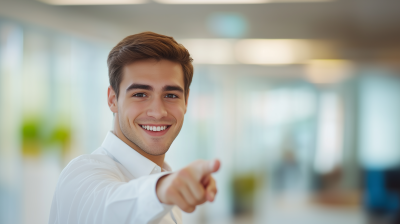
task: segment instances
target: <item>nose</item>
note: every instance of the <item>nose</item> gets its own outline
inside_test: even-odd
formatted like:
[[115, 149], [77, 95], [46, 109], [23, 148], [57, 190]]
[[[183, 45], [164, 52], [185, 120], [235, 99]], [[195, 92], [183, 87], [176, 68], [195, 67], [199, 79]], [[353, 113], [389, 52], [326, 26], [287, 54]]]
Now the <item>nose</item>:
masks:
[[163, 100], [157, 97], [158, 98], [153, 99], [147, 111], [147, 115], [156, 119], [158, 119], [157, 120], [167, 116], [167, 112], [165, 108]]

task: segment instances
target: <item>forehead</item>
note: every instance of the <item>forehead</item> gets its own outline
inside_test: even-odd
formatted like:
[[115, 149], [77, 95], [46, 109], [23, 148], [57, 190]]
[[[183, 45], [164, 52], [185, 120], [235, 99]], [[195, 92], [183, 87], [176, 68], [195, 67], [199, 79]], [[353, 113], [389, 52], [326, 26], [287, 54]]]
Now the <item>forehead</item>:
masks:
[[122, 80], [120, 85], [122, 89], [134, 83], [145, 84], [149, 85], [156, 89], [164, 87], [166, 85], [176, 85], [184, 87], [183, 75], [183, 71], [182, 67], [179, 63], [163, 59], [161, 60], [149, 59], [144, 60], [140, 60], [124, 66], [123, 71], [123, 75]]

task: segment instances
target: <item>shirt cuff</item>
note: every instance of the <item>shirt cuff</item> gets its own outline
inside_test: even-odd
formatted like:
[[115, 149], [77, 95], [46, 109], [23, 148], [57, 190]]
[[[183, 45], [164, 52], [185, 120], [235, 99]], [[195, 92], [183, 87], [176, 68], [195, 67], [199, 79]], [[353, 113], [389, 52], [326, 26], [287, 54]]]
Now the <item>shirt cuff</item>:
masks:
[[159, 174], [157, 174], [155, 175], [160, 175], [157, 179], [153, 187], [154, 191], [154, 194], [158, 201], [162, 206], [165, 206], [165, 208], [173, 207], [173, 205], [170, 205], [162, 203], [159, 199], [157, 195], [156, 188], [158, 181], [161, 177], [171, 174], [173, 172], [163, 172]]
[[153, 214], [148, 216], [149, 217], [154, 217], [149, 221], [154, 221], [162, 219], [167, 213], [169, 213], [174, 206], [162, 203], [160, 201], [157, 195], [156, 191], [156, 187], [158, 180], [162, 177], [171, 173], [172, 172], [161, 172], [163, 173], [153, 174], [146, 176], [148, 184], [142, 186], [146, 189], [141, 189], [141, 192], [146, 192], [146, 201], [143, 205], [147, 207], [151, 210]]

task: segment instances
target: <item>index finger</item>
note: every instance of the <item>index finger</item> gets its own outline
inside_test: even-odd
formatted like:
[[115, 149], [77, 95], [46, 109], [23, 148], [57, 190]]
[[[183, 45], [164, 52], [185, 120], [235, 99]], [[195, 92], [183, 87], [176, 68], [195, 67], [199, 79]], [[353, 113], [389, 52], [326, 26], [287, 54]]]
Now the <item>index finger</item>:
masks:
[[200, 173], [199, 172], [200, 180], [201, 180], [206, 176], [218, 171], [220, 167], [220, 161], [217, 159], [213, 159], [215, 160], [207, 161], [202, 161], [198, 166]]

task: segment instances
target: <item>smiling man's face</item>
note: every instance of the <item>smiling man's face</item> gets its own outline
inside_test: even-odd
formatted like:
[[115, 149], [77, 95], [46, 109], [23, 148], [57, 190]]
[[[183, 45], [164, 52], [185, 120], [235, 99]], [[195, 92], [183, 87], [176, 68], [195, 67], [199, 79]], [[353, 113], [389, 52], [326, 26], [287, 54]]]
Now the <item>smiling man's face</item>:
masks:
[[[187, 107], [187, 96], [184, 95], [184, 86], [182, 66], [178, 63], [167, 60], [162, 60], [148, 59], [134, 62], [123, 67], [123, 71], [122, 80], [120, 84], [120, 92], [117, 101], [114, 93], [113, 97], [113, 90], [109, 87], [109, 105], [112, 111], [116, 113], [119, 130], [114, 131], [121, 131], [124, 137], [147, 154], [158, 156], [165, 154], [180, 131], [182, 126]], [[110, 102], [115, 102], [117, 107], [110, 105]]]

